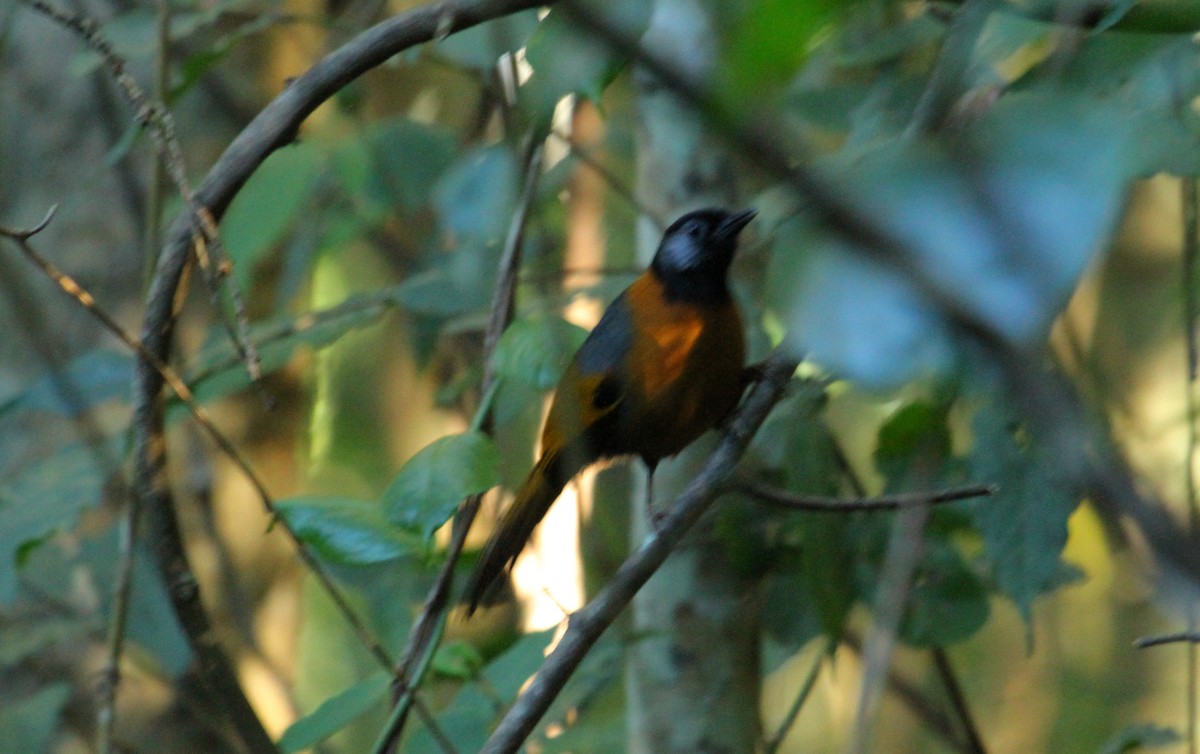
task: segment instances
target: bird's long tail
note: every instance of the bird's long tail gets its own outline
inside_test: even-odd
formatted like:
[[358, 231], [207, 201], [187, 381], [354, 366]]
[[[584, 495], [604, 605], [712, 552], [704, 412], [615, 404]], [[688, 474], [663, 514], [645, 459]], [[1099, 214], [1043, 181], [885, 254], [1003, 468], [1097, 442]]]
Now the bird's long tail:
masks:
[[566, 485], [589, 461], [580, 454], [557, 449], [545, 453], [531, 471], [497, 525], [495, 530], [485, 546], [464, 593], [468, 616], [474, 612], [489, 589], [509, 565], [518, 556], [534, 530]]

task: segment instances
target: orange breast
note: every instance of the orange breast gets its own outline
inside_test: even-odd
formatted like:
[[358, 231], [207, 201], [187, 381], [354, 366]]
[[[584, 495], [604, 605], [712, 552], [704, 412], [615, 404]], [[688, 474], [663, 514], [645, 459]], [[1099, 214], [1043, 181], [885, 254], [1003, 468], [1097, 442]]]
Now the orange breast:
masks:
[[735, 405], [741, 393], [745, 348], [739, 312], [731, 302], [706, 307], [665, 300], [660, 282], [652, 275], [644, 275], [631, 286], [628, 293], [635, 331], [627, 369], [631, 388], [620, 431], [631, 452], [656, 460], [676, 453], [722, 419]]

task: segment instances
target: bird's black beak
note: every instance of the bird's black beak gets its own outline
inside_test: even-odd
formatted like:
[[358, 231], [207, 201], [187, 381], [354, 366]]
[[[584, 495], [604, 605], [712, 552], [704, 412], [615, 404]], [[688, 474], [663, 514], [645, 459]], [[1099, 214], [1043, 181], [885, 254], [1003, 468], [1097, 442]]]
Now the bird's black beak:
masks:
[[757, 211], [753, 209], [745, 209], [730, 214], [722, 223], [719, 229], [719, 235], [724, 238], [729, 239], [736, 238], [740, 231], [746, 227], [754, 218], [757, 214]]

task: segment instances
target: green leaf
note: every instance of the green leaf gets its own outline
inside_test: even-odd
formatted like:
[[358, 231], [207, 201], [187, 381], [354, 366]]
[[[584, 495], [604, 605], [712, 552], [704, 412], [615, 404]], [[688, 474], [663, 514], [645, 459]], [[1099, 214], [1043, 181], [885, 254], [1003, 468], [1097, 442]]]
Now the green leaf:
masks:
[[378, 503], [345, 498], [306, 496], [277, 501], [276, 510], [302, 540], [311, 545], [324, 560], [341, 565], [364, 565], [383, 562], [424, 553], [423, 542], [405, 531], [398, 530], [386, 521]]
[[311, 747], [336, 733], [377, 704], [384, 701], [391, 684], [391, 676], [383, 671], [379, 671], [324, 701], [317, 709], [290, 725], [278, 742], [279, 748], [287, 754], [291, 754]]
[[923, 401], [917, 401], [906, 405], [891, 415], [878, 433], [878, 442], [874, 455], [875, 464], [888, 481], [889, 490], [904, 486], [913, 476], [928, 478], [932, 472], [936, 472], [949, 456], [951, 439], [947, 421], [947, 405], [936, 405]]
[[488, 490], [499, 482], [499, 454], [489, 438], [476, 430], [441, 438], [420, 451], [404, 465], [384, 494], [383, 501], [388, 520], [395, 524], [419, 532], [428, 542], [436, 530], [446, 522], [463, 499], [470, 495]]
[[60, 372], [45, 375], [35, 381], [22, 392], [0, 404], [0, 415], [19, 410], [45, 411], [73, 417], [95, 406], [115, 398], [128, 399], [132, 376], [133, 360], [131, 356], [113, 350], [97, 349], [76, 357]]
[[506, 329], [497, 344], [493, 357], [497, 376], [514, 380], [539, 390], [548, 390], [556, 385], [572, 355], [577, 351], [587, 335], [586, 331], [558, 317], [541, 315], [517, 320]]
[[505, 701], [515, 699], [521, 687], [541, 666], [545, 659], [545, 652], [555, 633], [555, 628], [523, 635], [503, 653], [489, 663], [483, 671], [483, 675], [499, 697]]
[[[526, 48], [526, 59], [534, 70], [533, 77], [520, 91], [534, 123], [548, 122], [555, 105], [563, 96], [577, 94], [598, 103], [604, 89], [615, 77], [625, 62], [625, 58], [609, 44], [575, 23], [567, 13], [552, 9], [531, 37]], [[602, 16], [624, 37], [634, 39], [640, 37], [649, 21], [652, 4], [636, 0], [587, 0], [588, 12]]]
[[13, 599], [17, 585], [17, 568], [34, 548], [55, 532], [73, 528], [81, 512], [100, 503], [104, 486], [113, 470], [107, 467], [108, 461], [119, 458], [116, 451], [124, 445], [124, 438], [115, 438], [96, 449], [80, 443], [67, 445], [47, 457], [12, 472], [0, 486], [0, 605]]
[[[398, 208], [411, 212], [425, 205], [429, 196], [429, 189], [452, 163], [456, 153], [454, 137], [447, 131], [406, 119], [394, 119], [380, 124], [372, 129], [365, 141], [368, 156], [366, 189], [371, 196], [389, 209]], [[346, 158], [339, 154], [338, 166], [347, 166]]]
[[1172, 728], [1149, 724], [1138, 724], [1129, 726], [1116, 733], [1098, 750], [1098, 754], [1122, 754], [1144, 748], [1165, 746], [1176, 743], [1182, 740], [1180, 734]]
[[971, 572], [956, 549], [949, 543], [930, 537], [927, 542], [927, 552], [917, 571], [907, 604], [901, 631], [902, 638], [909, 644], [924, 647], [945, 646], [967, 639], [982, 627], [988, 618], [990, 610], [986, 589], [976, 576]]
[[13, 694], [7, 694], [5, 702], [0, 708], [0, 751], [13, 752], [46, 752], [51, 750], [49, 744], [57, 726], [59, 716], [71, 694], [71, 684], [65, 681], [45, 686], [29, 695], [14, 701]]
[[994, 399], [980, 409], [973, 422], [975, 442], [969, 460], [972, 477], [1000, 485], [997, 494], [970, 504], [975, 524], [983, 538], [985, 553], [997, 586], [1014, 601], [1027, 621], [1031, 619], [1031, 606], [1037, 596], [1055, 587], [1064, 571], [1061, 553], [1067, 541], [1068, 521], [1080, 498], [1055, 472], [1059, 463]]
[[727, 89], [737, 98], [749, 93], [759, 94], [792, 78], [807, 57], [814, 37], [830, 22], [836, 9], [845, 3], [840, 0], [755, 0], [729, 33], [722, 71], [727, 79]]
[[502, 54], [516, 51], [525, 45], [530, 36], [538, 26], [537, 10], [530, 10], [511, 14], [455, 33], [437, 43], [436, 51], [463, 65], [490, 72], [496, 65]]
[[222, 238], [234, 268], [234, 273], [239, 284], [246, 291], [255, 265], [283, 236], [297, 218], [308, 197], [325, 155], [308, 142], [287, 145], [273, 152], [251, 176], [232, 202], [221, 223]]
[[456, 640], [444, 644], [437, 649], [431, 663], [431, 668], [436, 674], [446, 677], [466, 681], [475, 677], [484, 664], [484, 659], [478, 650], [470, 643], [460, 640]]
[[511, 150], [502, 144], [468, 150], [441, 177], [433, 189], [433, 201], [444, 231], [461, 242], [467, 239], [485, 243], [502, 241], [506, 234], [515, 204], [518, 179], [518, 168]]

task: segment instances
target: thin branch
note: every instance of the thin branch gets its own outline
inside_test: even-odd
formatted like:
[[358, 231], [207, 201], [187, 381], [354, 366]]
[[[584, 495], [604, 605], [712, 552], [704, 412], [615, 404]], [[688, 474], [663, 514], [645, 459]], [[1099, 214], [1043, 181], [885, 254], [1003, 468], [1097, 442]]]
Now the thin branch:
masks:
[[764, 754], [776, 754], [797, 719], [800, 712], [814, 688], [824, 663], [835, 643], [831, 640], [822, 649], [814, 660], [793, 702], [776, 731], [764, 744], [763, 749]]
[[[444, 624], [455, 569], [470, 529], [478, 513], [483, 495], [477, 493], [464, 500], [454, 518], [451, 539], [443, 565], [410, 632], [402, 658], [395, 671], [394, 695], [397, 707], [406, 698], [407, 687], [419, 684], [421, 679], [414, 671], [430, 653], [440, 638], [440, 629]], [[483, 357], [484, 369], [481, 394], [487, 396], [496, 380], [492, 356], [497, 342], [514, 317], [516, 286], [526, 224], [541, 172], [544, 144], [531, 142], [527, 149], [523, 192], [510, 224], [494, 287], [488, 327], [484, 339]], [[402, 713], [389, 719], [389, 726], [381, 736], [384, 750], [393, 749], [399, 740], [405, 721]], [[490, 401], [479, 408], [484, 413], [479, 428], [491, 435]]]
[[740, 476], [731, 483], [730, 488], [756, 498], [767, 504], [787, 509], [820, 512], [841, 513], [891, 511], [926, 504], [939, 504], [992, 495], [998, 491], [997, 485], [975, 485], [928, 492], [905, 493], [872, 497], [838, 498], [797, 494], [771, 486], [750, 478]]
[[652, 220], [660, 232], [665, 230], [668, 224], [660, 215], [652, 210], [638, 199], [633, 189], [629, 186], [604, 165], [587, 149], [573, 140], [571, 136], [556, 128], [550, 130], [551, 135], [566, 145], [572, 154], [584, 165], [593, 171], [608, 185], [611, 190], [624, 200], [639, 214]]
[[[55, 213], [52, 206], [45, 219], [34, 228], [27, 230], [0, 229], [0, 234], [14, 241], [28, 259], [79, 305], [151, 366], [172, 389], [214, 441], [247, 475], [256, 488], [265, 491], [261, 482], [233, 444], [218, 430], [177, 373], [148, 350], [109, 315], [84, 288], [42, 256], [29, 244], [29, 239], [46, 227]], [[117, 567], [113, 614], [109, 626], [107, 659], [98, 690], [98, 743], [101, 751], [111, 751], [115, 696], [120, 678], [120, 665], [132, 587], [133, 550], [140, 510], [135, 497], [130, 504], [120, 531], [120, 559]], [[197, 651], [202, 662], [228, 677], [208, 680], [215, 685], [224, 685], [223, 697], [230, 706], [226, 707], [241, 739], [253, 751], [274, 751], [274, 746], [237, 684], [235, 670], [209, 638]]]
[[[1182, 289], [1184, 326], [1187, 360], [1187, 377], [1185, 387], [1188, 424], [1184, 468], [1188, 534], [1194, 544], [1200, 540], [1200, 503], [1197, 492], [1196, 463], [1200, 442], [1196, 418], [1196, 397], [1200, 368], [1200, 344], [1197, 333], [1197, 321], [1200, 316], [1200, 305], [1197, 301], [1198, 269], [1200, 257], [1200, 185], [1196, 178], [1183, 177], [1181, 194], [1184, 243], [1182, 257]], [[1187, 671], [1185, 701], [1187, 750], [1189, 754], [1197, 754], [1198, 741], [1197, 718], [1197, 705], [1200, 698], [1200, 654], [1195, 643], [1189, 642], [1186, 648]], [[1197, 626], [1197, 606], [1193, 604], [1187, 609], [1187, 631], [1195, 633]]]
[[863, 653], [863, 668], [854, 724], [846, 751], [852, 754], [866, 754], [891, 664], [901, 617], [911, 589], [913, 578], [925, 549], [924, 530], [931, 509], [927, 504], [901, 509], [892, 524], [874, 602], [874, 620], [867, 636]]
[[560, 642], [544, 663], [526, 690], [508, 711], [482, 749], [480, 754], [510, 754], [518, 749], [534, 728], [588, 651], [631, 601], [634, 595], [659, 568], [687, 532], [711, 505], [769, 411], [780, 399], [798, 363], [777, 352], [767, 362], [765, 373], [725, 428], [722, 440], [701, 469], [660, 519], [657, 526], [625, 561], [592, 601], [571, 616]]
[[965, 693], [950, 663], [945, 647], [936, 647], [931, 652], [936, 670], [950, 699], [963, 728], [969, 754], [988, 754], [973, 715], [967, 702]]
[[1139, 638], [1132, 643], [1135, 648], [1142, 649], [1184, 642], [1191, 644], [1195, 644], [1200, 643], [1200, 632], [1178, 632], [1163, 635], [1144, 637]]
[[[923, 724], [948, 746], [964, 754], [973, 754], [966, 743], [957, 733], [954, 720], [941, 710], [938, 705], [928, 699], [922, 690], [915, 684], [902, 676], [893, 668], [888, 670], [887, 677], [888, 688]], [[843, 644], [861, 657], [863, 652], [862, 638], [849, 632], [842, 637]]]
[[160, 159], [189, 210], [193, 247], [211, 294], [219, 312], [223, 314], [220, 297], [222, 289], [227, 291], [234, 309], [234, 322], [230, 323], [225, 317], [219, 317], [245, 361], [250, 378], [257, 384], [261, 377], [260, 361], [257, 350], [249, 338], [249, 325], [243, 297], [235, 279], [230, 274], [232, 264], [225, 253], [215, 218], [197, 199], [187, 178], [186, 164], [170, 111], [161, 101], [152, 100], [127, 71], [127, 62], [115, 52], [111, 44], [99, 31], [99, 24], [91, 17], [81, 14], [74, 14], [45, 0], [21, 0], [28, 6], [74, 33], [103, 59], [114, 80], [134, 110], [136, 123], [150, 131]]

